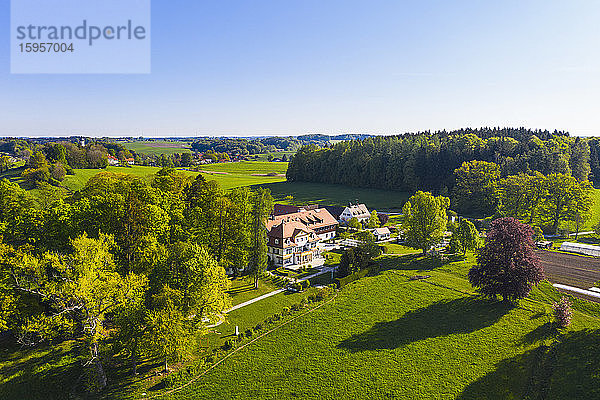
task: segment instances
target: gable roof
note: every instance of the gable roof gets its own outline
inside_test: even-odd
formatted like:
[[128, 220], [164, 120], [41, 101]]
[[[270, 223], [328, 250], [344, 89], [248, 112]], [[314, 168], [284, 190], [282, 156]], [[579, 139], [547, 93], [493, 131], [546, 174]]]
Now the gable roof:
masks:
[[390, 230], [386, 227], [382, 227], [380, 228], [376, 228], [372, 231], [377, 235], [380, 235], [391, 234]]
[[356, 204], [352, 205], [349, 205], [347, 208], [353, 216], [363, 216], [370, 213], [367, 208], [365, 204]]

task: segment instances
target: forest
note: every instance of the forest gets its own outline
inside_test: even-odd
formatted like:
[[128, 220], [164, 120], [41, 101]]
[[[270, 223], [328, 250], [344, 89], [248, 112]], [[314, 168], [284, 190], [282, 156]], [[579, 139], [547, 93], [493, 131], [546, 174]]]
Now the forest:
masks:
[[225, 192], [215, 181], [207, 181], [200, 175], [194, 179], [172, 169], [164, 168], [149, 180], [125, 174], [102, 172], [90, 179], [82, 190], [66, 196], [62, 190], [48, 186], [38, 197], [5, 179], [0, 181], [0, 301], [0, 331], [9, 331], [17, 343], [28, 346], [74, 338], [81, 338], [87, 347], [90, 385], [101, 388], [106, 386], [106, 367], [102, 361], [110, 354], [120, 354], [130, 359], [134, 374], [138, 359], [145, 356], [160, 357], [167, 363], [184, 359], [188, 353], [192, 335], [202, 332], [209, 323], [217, 321], [229, 306], [227, 269], [235, 274], [248, 273], [256, 282], [267, 266], [265, 221], [272, 208], [271, 194], [263, 189], [238, 188]]
[[475, 160], [492, 162], [499, 166], [501, 177], [536, 171], [545, 175], [556, 173], [572, 175], [581, 181], [588, 179], [600, 186], [600, 138], [587, 139], [571, 137], [565, 132], [507, 128], [482, 128], [451, 131], [425, 132], [392, 136], [381, 136], [342, 142], [326, 148], [311, 145], [303, 146], [291, 160], [287, 174], [288, 181], [317, 182], [412, 192], [419, 190], [427, 190], [436, 193], [451, 194], [456, 182], [455, 171], [465, 162]]

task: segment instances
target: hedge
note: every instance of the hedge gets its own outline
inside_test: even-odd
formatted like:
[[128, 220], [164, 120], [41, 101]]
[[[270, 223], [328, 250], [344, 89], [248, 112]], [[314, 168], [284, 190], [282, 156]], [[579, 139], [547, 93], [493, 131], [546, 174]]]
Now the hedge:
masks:
[[335, 280], [338, 288], [340, 288], [356, 280], [360, 279], [364, 277], [369, 273], [369, 270], [370, 269], [366, 268], [359, 271], [345, 277], [341, 278], [336, 278]]

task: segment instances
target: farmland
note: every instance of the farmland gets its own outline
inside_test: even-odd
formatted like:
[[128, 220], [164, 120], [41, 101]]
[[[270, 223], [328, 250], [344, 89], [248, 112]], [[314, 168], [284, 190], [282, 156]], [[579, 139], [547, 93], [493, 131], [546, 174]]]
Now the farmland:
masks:
[[537, 251], [544, 265], [546, 277], [554, 283], [560, 283], [586, 289], [592, 286], [600, 280], [600, 259], [556, 252], [542, 251]]
[[163, 154], [168, 156], [177, 153], [190, 153], [191, 151], [189, 146], [189, 142], [177, 141], [160, 141], [143, 141], [127, 142], [123, 143], [123, 146], [138, 153], [150, 155], [158, 155]]
[[[286, 163], [252, 162], [243, 162], [239, 163], [228, 163], [202, 166], [202, 170], [207, 172], [202, 174], [208, 180], [215, 180], [225, 189], [229, 189], [235, 187], [257, 185], [282, 181], [286, 179], [276, 174], [285, 173]], [[65, 176], [64, 185], [72, 190], [80, 190], [90, 178], [103, 170], [93, 169], [77, 169], [75, 175]], [[161, 168], [144, 166], [122, 167], [109, 166], [105, 170], [111, 172], [137, 175], [141, 177], [148, 177], [156, 173]], [[183, 173], [192, 176], [197, 176], [197, 172], [182, 170]], [[275, 176], [266, 176], [271, 173], [275, 174]]]

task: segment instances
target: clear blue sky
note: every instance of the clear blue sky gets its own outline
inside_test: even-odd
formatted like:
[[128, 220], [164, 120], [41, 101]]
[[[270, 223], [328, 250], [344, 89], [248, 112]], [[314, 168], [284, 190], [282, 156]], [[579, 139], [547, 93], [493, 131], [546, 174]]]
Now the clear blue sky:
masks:
[[600, 2], [591, 0], [414, 1], [294, 0], [252, 1], [152, 0], [152, 73], [148, 75], [11, 75], [9, 55], [9, 0], [0, 0], [2, 36], [0, 43], [0, 135], [195, 135], [283, 135], [348, 132], [390, 134], [417, 130], [488, 126], [516, 126], [567, 130], [576, 135], [600, 135]]

